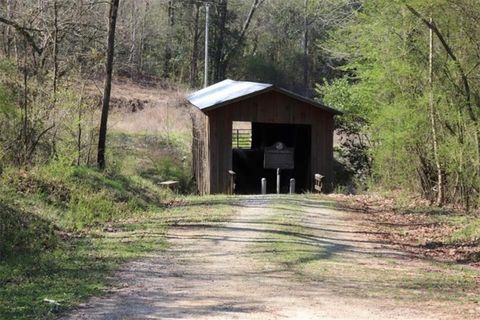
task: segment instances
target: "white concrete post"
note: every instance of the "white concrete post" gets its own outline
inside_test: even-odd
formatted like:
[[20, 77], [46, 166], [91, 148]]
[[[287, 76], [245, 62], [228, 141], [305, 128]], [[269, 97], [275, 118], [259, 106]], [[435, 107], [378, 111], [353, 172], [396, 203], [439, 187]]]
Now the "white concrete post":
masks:
[[293, 178], [291, 179], [290, 180], [290, 184], [289, 193], [291, 194], [295, 194], [295, 185], [296, 183], [294, 178]]
[[267, 180], [266, 178], [262, 178], [261, 181], [261, 194], [264, 195], [267, 193]]
[[277, 184], [276, 187], [277, 194], [280, 194], [280, 169], [277, 169], [277, 176], [276, 180]]

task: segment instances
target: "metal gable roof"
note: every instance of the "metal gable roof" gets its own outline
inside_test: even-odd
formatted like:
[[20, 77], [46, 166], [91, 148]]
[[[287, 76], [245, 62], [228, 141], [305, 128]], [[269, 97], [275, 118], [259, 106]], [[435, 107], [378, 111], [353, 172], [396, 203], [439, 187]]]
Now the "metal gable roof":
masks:
[[246, 81], [236, 81], [229, 79], [225, 80], [195, 92], [187, 97], [188, 101], [201, 110], [205, 112], [228, 104], [237, 101], [268, 91], [276, 91], [319, 108], [328, 112], [336, 114], [341, 114], [340, 111], [327, 107], [317, 102], [289, 91], [281, 88], [276, 87], [272, 84], [250, 82]]
[[266, 89], [273, 86], [272, 84], [266, 84], [242, 81], [236, 81], [228, 79], [197, 91], [186, 98], [201, 110], [209, 109], [223, 103], [237, 99]]

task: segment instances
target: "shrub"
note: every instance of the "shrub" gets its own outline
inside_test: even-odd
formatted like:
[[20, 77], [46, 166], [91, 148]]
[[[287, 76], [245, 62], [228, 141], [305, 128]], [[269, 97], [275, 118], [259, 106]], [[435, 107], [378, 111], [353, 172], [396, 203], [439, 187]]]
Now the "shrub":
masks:
[[179, 181], [179, 192], [184, 193], [191, 193], [193, 189], [193, 179], [190, 168], [182, 162], [176, 161], [170, 157], [166, 157], [155, 163], [155, 170], [157, 175], [163, 180], [172, 180]]
[[0, 200], [0, 257], [7, 257], [14, 254], [21, 253], [31, 253], [55, 247], [58, 241], [58, 237], [55, 233], [53, 224], [46, 220], [44, 220], [32, 213], [23, 211], [7, 204]]
[[128, 217], [130, 211], [125, 203], [115, 203], [111, 198], [106, 191], [94, 193], [78, 190], [75, 194], [74, 194], [70, 203], [67, 220], [71, 226], [79, 229], [96, 225], [114, 220]]

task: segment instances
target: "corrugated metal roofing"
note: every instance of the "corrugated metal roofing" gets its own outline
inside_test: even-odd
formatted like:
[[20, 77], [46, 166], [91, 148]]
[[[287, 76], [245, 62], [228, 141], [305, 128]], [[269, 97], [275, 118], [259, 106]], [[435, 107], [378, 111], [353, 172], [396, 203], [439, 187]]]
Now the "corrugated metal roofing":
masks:
[[226, 102], [261, 91], [273, 86], [272, 84], [267, 84], [243, 81], [236, 81], [227, 79], [198, 91], [190, 95], [187, 99], [201, 110], [207, 109]]
[[236, 81], [229, 79], [227, 79], [198, 91], [187, 97], [189, 102], [203, 111], [207, 111], [230, 103], [231, 102], [241, 100], [250, 97], [254, 95], [273, 90], [282, 93], [291, 97], [305, 102], [329, 112], [336, 114], [342, 114], [339, 111], [325, 106], [317, 102], [289, 91], [281, 88], [278, 88], [271, 84], [242, 81]]

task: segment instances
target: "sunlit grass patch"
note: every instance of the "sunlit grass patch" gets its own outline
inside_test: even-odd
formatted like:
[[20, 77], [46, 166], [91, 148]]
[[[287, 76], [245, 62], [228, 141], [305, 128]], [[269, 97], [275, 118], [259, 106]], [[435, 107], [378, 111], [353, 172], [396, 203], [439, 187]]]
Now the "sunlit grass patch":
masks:
[[465, 219], [461, 228], [453, 233], [450, 238], [450, 242], [454, 243], [463, 242], [467, 242], [478, 245], [480, 244], [480, 218], [475, 218], [471, 217], [473, 218]]
[[130, 259], [138, 258], [153, 250], [160, 250], [165, 246], [165, 242], [161, 234], [153, 238], [141, 237], [129, 232], [122, 235], [121, 239], [116, 235], [104, 233], [71, 239], [61, 244], [53, 250], [48, 250], [29, 255], [22, 254], [10, 257], [0, 263], [0, 319], [55, 319], [58, 313], [75, 305], [93, 295], [103, 294], [110, 284], [106, 277], [122, 263]]
[[[452, 263], [436, 263], [425, 261], [411, 261], [402, 257], [392, 258], [382, 255], [382, 249], [376, 255], [373, 248], [356, 247], [355, 242], [341, 237], [333, 231], [323, 231], [320, 223], [318, 229], [313, 229], [308, 217], [313, 215], [308, 209], [309, 204], [302, 207], [301, 202], [290, 201], [287, 205], [280, 203], [272, 205], [272, 215], [261, 221], [271, 231], [262, 242], [253, 245], [252, 250], [259, 259], [269, 264], [276, 264], [298, 276], [293, 280], [315, 283], [321, 287], [323, 282], [325, 287], [338, 294], [361, 298], [370, 297], [384, 299], [404, 300], [411, 302], [431, 299], [437, 301], [476, 302], [480, 301], [478, 279], [480, 273], [473, 268]], [[330, 207], [328, 203], [317, 202], [317, 206]], [[328, 217], [330, 224], [333, 217]]]
[[[166, 247], [165, 234], [169, 226], [186, 221], [210, 222], [227, 219], [232, 212], [227, 200], [219, 203], [186, 199], [180, 195], [194, 192], [190, 167], [191, 121], [185, 109], [164, 107], [163, 102], [155, 100], [155, 108], [145, 108], [145, 112], [125, 113], [112, 112], [112, 127], [108, 134], [107, 157], [107, 168], [103, 171], [96, 169], [93, 156], [95, 149], [79, 161], [75, 152], [61, 152], [47, 163], [25, 169], [12, 166], [0, 168], [0, 319], [44, 319], [55, 318], [58, 313], [93, 295], [102, 294], [111, 284], [105, 279], [121, 264], [129, 260], [145, 257], [152, 251], [161, 251]], [[179, 180], [179, 185], [173, 190], [160, 184], [166, 180]], [[168, 127], [158, 127], [167, 123], [162, 120], [168, 120]]]
[[159, 215], [155, 217], [167, 225], [172, 225], [198, 223], [219, 222], [223, 222], [228, 221], [235, 211], [233, 204], [237, 201], [236, 197], [221, 195], [213, 195], [209, 196], [201, 196], [203, 197], [194, 196], [178, 197], [176, 202], [173, 207]]
[[269, 209], [275, 213], [260, 222], [268, 226], [269, 231], [268, 240], [255, 245], [254, 251], [262, 252], [262, 258], [272, 262], [287, 266], [294, 267], [309, 259], [317, 254], [317, 248], [302, 237], [305, 233], [305, 229], [300, 223], [302, 214], [298, 212], [299, 206], [288, 202], [283, 198], [271, 204]]
[[182, 199], [181, 205], [168, 209], [153, 211], [146, 217], [138, 217], [120, 222], [111, 223], [102, 228], [89, 229], [82, 234], [61, 234], [65, 239], [53, 248], [42, 247], [28, 254], [19, 253], [8, 257], [0, 261], [0, 319], [55, 319], [61, 312], [74, 306], [91, 296], [104, 294], [113, 284], [107, 279], [120, 265], [130, 260], [142, 258], [154, 252], [160, 252], [168, 246], [165, 236], [169, 226], [184, 223], [226, 222], [235, 210], [230, 204], [230, 198], [223, 196], [205, 198], [187, 197]]
[[120, 132], [111, 132], [109, 136], [112, 142], [111, 156], [118, 171], [126, 173], [130, 176], [134, 176], [157, 186], [163, 181], [172, 180], [179, 181], [175, 191], [182, 193], [192, 193], [194, 189], [193, 179], [191, 169], [191, 137], [183, 133], [172, 133], [167, 135], [164, 133], [146, 133], [128, 134]]

